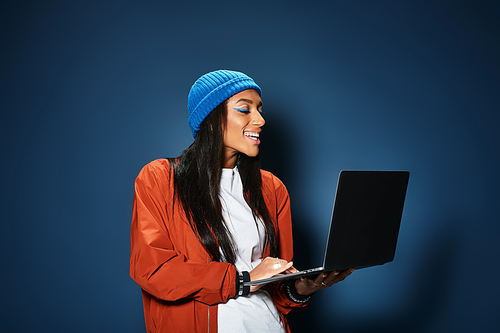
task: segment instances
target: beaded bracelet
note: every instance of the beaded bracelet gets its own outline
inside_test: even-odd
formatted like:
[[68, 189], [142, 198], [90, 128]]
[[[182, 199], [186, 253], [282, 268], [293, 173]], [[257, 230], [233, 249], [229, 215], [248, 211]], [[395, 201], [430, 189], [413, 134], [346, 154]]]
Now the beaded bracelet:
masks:
[[296, 303], [305, 303], [309, 301], [311, 297], [311, 295], [308, 296], [302, 299], [298, 299], [298, 298], [294, 296], [293, 292], [291, 290], [290, 284], [289, 282], [286, 286], [287, 297], [291, 300]]

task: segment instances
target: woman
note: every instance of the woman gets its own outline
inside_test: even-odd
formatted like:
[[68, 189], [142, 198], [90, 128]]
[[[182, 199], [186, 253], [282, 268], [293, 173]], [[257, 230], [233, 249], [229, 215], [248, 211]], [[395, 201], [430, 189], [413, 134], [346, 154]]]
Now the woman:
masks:
[[221, 70], [202, 75], [194, 84], [188, 97], [189, 121], [195, 141], [178, 158], [157, 160], [145, 166], [136, 179], [131, 237], [130, 275], [142, 288], [147, 332], [290, 332], [285, 316], [293, 307], [304, 307], [314, 292], [344, 279], [351, 272], [322, 274], [313, 280], [305, 278], [290, 282], [278, 282], [263, 286], [246, 287], [242, 283], [296, 271], [291, 261], [293, 256], [291, 216], [288, 193], [284, 185], [271, 173], [261, 170], [259, 159], [260, 132], [265, 122], [262, 116], [261, 89], [251, 78], [240, 72]]

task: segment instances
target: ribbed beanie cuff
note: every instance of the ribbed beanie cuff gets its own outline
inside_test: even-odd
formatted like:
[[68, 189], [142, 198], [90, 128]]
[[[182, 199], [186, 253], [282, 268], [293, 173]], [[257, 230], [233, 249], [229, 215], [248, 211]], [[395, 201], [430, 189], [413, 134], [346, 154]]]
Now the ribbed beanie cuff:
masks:
[[244, 74], [239, 72], [226, 70], [220, 70], [208, 73], [199, 78], [194, 84], [191, 89], [188, 98], [188, 103], [189, 117], [188, 122], [194, 138], [199, 130], [202, 122], [217, 106], [232, 96], [242, 91], [249, 89], [255, 89], [261, 96], [261, 89], [251, 78]]

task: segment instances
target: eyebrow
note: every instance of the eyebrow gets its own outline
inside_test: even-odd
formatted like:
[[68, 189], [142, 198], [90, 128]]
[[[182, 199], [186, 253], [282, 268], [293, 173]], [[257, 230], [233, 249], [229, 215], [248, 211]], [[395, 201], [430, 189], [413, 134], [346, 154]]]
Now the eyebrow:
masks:
[[[251, 104], [253, 104], [253, 101], [252, 100], [241, 98], [243, 99], [238, 100], [236, 103], [236, 104], [240, 102], [245, 102]], [[261, 107], [262, 106], [262, 102], [261, 100], [257, 107]]]

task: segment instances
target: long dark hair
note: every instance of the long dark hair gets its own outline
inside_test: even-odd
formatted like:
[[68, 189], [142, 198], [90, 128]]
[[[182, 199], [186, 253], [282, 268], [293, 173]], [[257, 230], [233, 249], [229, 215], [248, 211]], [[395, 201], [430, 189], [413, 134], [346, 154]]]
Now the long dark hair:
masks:
[[[227, 100], [213, 110], [205, 119], [201, 125], [193, 144], [183, 151], [178, 159], [170, 158], [170, 164], [174, 169], [175, 200], [179, 199], [194, 232], [214, 261], [224, 261], [234, 264], [236, 260], [237, 252], [235, 245], [224, 221], [219, 197], [220, 189], [220, 182], [224, 157], [224, 130], [227, 120]], [[259, 216], [263, 219], [266, 232], [266, 244], [270, 249], [271, 256], [277, 257], [278, 253], [275, 229], [264, 201], [261, 187], [262, 183], [260, 169], [260, 161], [258, 156], [252, 157], [239, 153], [236, 163], [242, 180], [244, 197], [252, 211], [256, 223]]]

